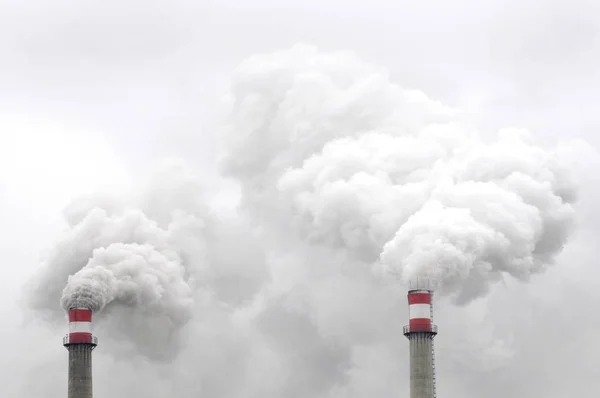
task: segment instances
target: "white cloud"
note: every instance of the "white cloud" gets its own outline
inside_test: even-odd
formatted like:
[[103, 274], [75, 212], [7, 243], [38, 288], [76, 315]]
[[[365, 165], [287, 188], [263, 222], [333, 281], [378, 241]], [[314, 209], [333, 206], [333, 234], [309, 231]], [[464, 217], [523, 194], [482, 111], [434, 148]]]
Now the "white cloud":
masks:
[[[163, 157], [180, 157], [193, 168], [195, 177], [183, 184], [187, 187], [203, 186], [202, 215], [178, 235], [194, 294], [194, 316], [181, 332], [184, 349], [172, 363], [165, 364], [139, 356], [130, 340], [111, 332], [111, 323], [100, 318], [96, 324], [101, 346], [94, 352], [95, 393], [110, 396], [321, 397], [395, 396], [407, 391], [407, 342], [400, 333], [406, 317], [404, 288], [378, 279], [365, 264], [378, 256], [360, 255], [367, 246], [375, 254], [396, 223], [381, 223], [395, 208], [379, 170], [400, 166], [374, 162], [368, 146], [356, 146], [353, 164], [376, 177], [357, 181], [366, 194], [357, 211], [344, 214], [341, 207], [320, 207], [321, 194], [301, 198], [304, 210], [321, 217], [315, 227], [298, 218], [291, 236], [288, 202], [274, 200], [280, 173], [288, 167], [304, 172], [302, 186], [327, 185], [327, 176], [301, 167], [307, 157], [320, 153], [325, 142], [364, 129], [397, 126], [389, 96], [381, 96], [390, 80], [459, 108], [461, 115], [481, 127], [483, 142], [490, 143], [501, 126], [527, 127], [546, 151], [556, 146], [561, 157], [574, 163], [581, 194], [576, 209], [577, 230], [553, 266], [527, 284], [494, 284], [488, 296], [459, 309], [441, 300], [436, 316], [441, 332], [437, 339], [439, 393], [448, 396], [546, 396], [551, 398], [594, 390], [597, 350], [593, 337], [600, 328], [600, 320], [584, 305], [597, 299], [595, 252], [597, 186], [593, 171], [598, 166], [597, 101], [598, 82], [597, 27], [592, 23], [600, 17], [596, 2], [399, 2], [291, 2], [276, 7], [270, 2], [160, 2], [150, 5], [136, 1], [92, 3], [55, 2], [51, 5], [0, 1], [1, 92], [0, 169], [0, 250], [3, 254], [2, 310], [7, 363], [0, 384], [10, 396], [58, 395], [65, 393], [66, 353], [59, 343], [65, 330], [58, 303], [60, 288], [43, 298], [56, 304], [54, 322], [22, 325], [17, 291], [65, 226], [59, 219], [60, 208], [73, 196], [102, 188], [140, 209], [165, 229], [195, 213], [189, 189], [175, 186], [168, 172], [149, 183], [163, 190], [148, 190], [138, 181], [147, 177]], [[216, 175], [217, 97], [223, 94], [234, 66], [249, 55], [288, 47], [297, 41], [311, 42], [326, 50], [348, 49], [373, 63], [366, 66], [350, 57], [329, 56], [327, 67], [332, 71], [347, 68], [348, 74], [333, 84], [325, 81], [298, 57], [283, 67], [273, 64], [269, 74], [256, 70], [250, 76], [234, 75], [242, 89], [258, 93], [273, 87], [275, 95], [294, 75], [298, 83], [273, 120], [268, 96], [250, 96], [238, 107], [240, 117], [230, 141], [242, 142], [226, 159], [236, 180], [225, 181]], [[335, 85], [356, 78], [355, 72], [370, 77], [349, 96], [333, 96]], [[67, 215], [75, 223], [91, 204], [108, 207], [113, 202], [90, 196]], [[362, 222], [331, 234], [332, 210], [346, 221], [351, 216]], [[399, 118], [418, 131], [423, 115], [412, 111]], [[329, 246], [321, 247], [303, 239], [307, 231]], [[587, 140], [590, 146], [557, 144], [574, 138]], [[152, 330], [140, 335], [138, 345], [152, 342]], [[378, 65], [386, 66], [390, 76], [380, 79]], [[417, 151], [410, 155], [421, 160], [429, 153]], [[242, 129], [254, 138], [239, 141]], [[240, 197], [246, 208], [231, 209]]]

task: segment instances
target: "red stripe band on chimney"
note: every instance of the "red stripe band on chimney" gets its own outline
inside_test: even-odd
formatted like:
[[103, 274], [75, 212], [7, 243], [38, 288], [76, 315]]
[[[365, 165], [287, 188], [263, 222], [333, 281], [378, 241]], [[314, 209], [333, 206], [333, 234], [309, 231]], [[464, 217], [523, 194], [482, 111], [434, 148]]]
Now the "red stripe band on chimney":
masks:
[[408, 299], [409, 305], [416, 304], [431, 304], [431, 295], [432, 294], [428, 293], [418, 292], [420, 293], [409, 293], [408, 295]]
[[69, 333], [69, 339], [68, 343], [71, 344], [89, 344], [93, 342], [92, 334], [90, 333]]
[[410, 319], [409, 324], [409, 328], [410, 332], [430, 332], [432, 331], [431, 320], [429, 319]]
[[69, 322], [91, 322], [92, 320], [92, 311], [89, 309], [69, 309], [68, 313], [69, 315]]

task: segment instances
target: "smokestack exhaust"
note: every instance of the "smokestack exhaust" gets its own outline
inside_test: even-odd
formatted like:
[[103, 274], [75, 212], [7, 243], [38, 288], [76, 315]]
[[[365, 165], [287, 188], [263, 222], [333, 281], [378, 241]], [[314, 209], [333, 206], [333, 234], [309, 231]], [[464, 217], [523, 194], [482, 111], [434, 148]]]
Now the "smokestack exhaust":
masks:
[[410, 398], [436, 398], [436, 393], [434, 351], [434, 345], [433, 340], [437, 333], [437, 326], [433, 324], [433, 307], [432, 303], [433, 291], [431, 280], [418, 280], [414, 283], [411, 282], [408, 293], [409, 315], [409, 325], [404, 326], [404, 335], [409, 339], [410, 345]]
[[97, 338], [92, 335], [92, 310], [85, 308], [72, 308], [68, 310], [69, 322], [69, 332], [63, 339], [63, 344], [69, 352], [68, 379], [68, 398], [93, 398], [92, 375], [92, 351], [97, 345]]

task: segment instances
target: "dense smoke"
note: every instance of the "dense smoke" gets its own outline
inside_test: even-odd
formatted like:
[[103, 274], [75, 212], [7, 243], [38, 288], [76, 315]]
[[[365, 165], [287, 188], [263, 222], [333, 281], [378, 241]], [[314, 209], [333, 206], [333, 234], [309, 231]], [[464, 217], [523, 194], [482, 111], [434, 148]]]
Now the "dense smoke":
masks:
[[504, 273], [523, 280], [547, 267], [565, 244], [573, 219], [575, 188], [567, 168], [555, 151], [536, 147], [527, 132], [514, 129], [501, 130], [497, 142], [485, 143], [449, 109], [429, 99], [422, 93], [406, 89], [389, 81], [386, 73], [347, 54], [325, 54], [306, 46], [297, 46], [291, 50], [248, 60], [240, 66], [234, 79], [231, 120], [226, 129], [227, 150], [222, 161], [226, 172], [239, 180], [243, 188], [243, 203], [259, 222], [271, 217], [290, 224], [299, 238], [313, 245], [322, 245], [347, 251], [358, 260], [386, 267], [406, 281], [423, 276], [437, 279], [446, 293], [452, 293], [458, 302], [466, 302], [482, 294]]
[[[386, 72], [347, 53], [324, 53], [308, 46], [296, 46], [288, 50], [249, 58], [236, 69], [220, 129], [222, 174], [240, 186], [240, 204], [229, 214], [212, 211], [204, 195], [201, 179], [176, 162], [158, 169], [145, 187], [133, 186], [130, 195], [96, 195], [76, 200], [64, 211], [69, 228], [46, 258], [28, 291], [31, 307], [54, 320], [64, 320], [64, 309], [75, 303], [95, 309], [102, 339], [113, 338], [100, 352], [119, 353], [124, 339], [138, 356], [173, 360], [167, 367], [131, 356], [136, 378], [98, 385], [100, 395], [125, 396], [126, 386], [143, 396], [276, 397], [355, 398], [367, 396], [389, 396], [406, 389], [406, 342], [400, 337], [406, 320], [406, 291], [396, 280], [407, 281], [422, 275], [439, 279], [442, 291], [462, 308], [441, 299], [439, 323], [444, 325], [441, 367], [475, 372], [503, 367], [516, 355], [509, 335], [498, 335], [487, 317], [487, 303], [472, 301], [499, 287], [498, 280], [526, 280], [550, 266], [566, 242], [573, 223], [576, 190], [562, 149], [539, 148], [528, 133], [514, 129], [503, 130], [491, 143], [484, 140], [452, 109], [390, 81]], [[104, 360], [104, 375], [129, 366]], [[142, 387], [136, 381], [143, 377], [151, 381]], [[476, 319], [468, 311], [480, 305]]]
[[190, 309], [192, 303], [190, 287], [183, 280], [180, 261], [176, 258], [171, 260], [148, 244], [130, 244], [116, 243], [95, 250], [85, 267], [69, 278], [61, 300], [63, 309], [76, 308], [88, 308], [95, 312], [103, 310], [106, 305], [115, 301], [131, 306], [144, 307], [143, 311], [157, 311], [181, 320], [173, 322], [177, 324], [188, 319], [185, 315]]
[[[63, 317], [56, 304], [59, 299], [63, 310], [73, 307], [88, 308], [96, 312], [113, 307], [127, 307], [130, 315], [119, 318], [107, 316], [106, 320], [114, 330], [120, 331], [149, 356], [167, 356], [168, 347], [177, 347], [178, 334], [192, 316], [194, 301], [192, 289], [195, 270], [201, 269], [203, 245], [201, 234], [182, 239], [190, 231], [202, 230], [206, 218], [205, 210], [199, 197], [202, 192], [191, 190], [198, 187], [190, 183], [190, 177], [181, 165], [173, 162], [166, 162], [140, 194], [126, 198], [112, 198], [107, 195], [92, 195], [75, 200], [64, 212], [70, 228], [49, 255], [40, 272], [32, 282], [34, 285], [29, 298], [32, 306], [53, 317]], [[141, 328], [155, 332], [152, 346], [140, 338]], [[169, 197], [169, 205], [165, 208], [161, 203]], [[178, 196], [181, 200], [173, 200], [169, 195]], [[161, 189], [169, 194], [156, 194]], [[189, 239], [194, 239], [194, 245], [189, 244]], [[161, 327], [156, 329], [157, 321]]]

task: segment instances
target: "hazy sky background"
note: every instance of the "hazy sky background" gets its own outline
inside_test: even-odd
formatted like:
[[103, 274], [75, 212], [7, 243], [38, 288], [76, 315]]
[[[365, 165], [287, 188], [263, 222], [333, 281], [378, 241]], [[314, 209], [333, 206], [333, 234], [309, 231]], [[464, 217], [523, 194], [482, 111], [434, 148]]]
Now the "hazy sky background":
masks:
[[[313, 44], [324, 50], [351, 50], [365, 60], [387, 67], [394, 81], [406, 87], [420, 89], [432, 98], [465, 111], [487, 137], [503, 126], [528, 127], [541, 142], [550, 143], [570, 138], [583, 139], [600, 151], [600, 3], [592, 0], [558, 1], [525, 0], [395, 1], [288, 0], [284, 1], [82, 1], [0, 0], [0, 251], [3, 265], [0, 283], [3, 359], [0, 386], [7, 396], [32, 397], [46, 391], [66, 392], [66, 351], [61, 346], [62, 330], [30, 329], [21, 324], [23, 313], [19, 303], [22, 286], [64, 227], [60, 213], [70, 198], [95, 189], [123, 190], [167, 156], [184, 158], [204, 177], [212, 202], [225, 206], [236, 201], [236, 186], [216, 178], [217, 145], [215, 124], [218, 99], [225, 94], [233, 68], [249, 55], [288, 48], [299, 41]], [[475, 372], [469, 367], [452, 369], [452, 377], [444, 377], [443, 356], [460, 355], [460, 345], [441, 351], [439, 396], [454, 397], [465, 396], [561, 397], [599, 390], [600, 346], [593, 342], [600, 330], [600, 318], [594, 309], [599, 275], [593, 251], [600, 220], [594, 209], [600, 194], [594, 185], [598, 162], [584, 162], [586, 182], [580, 211], [581, 227], [555, 268], [541, 282], [492, 296], [489, 303], [498, 319], [496, 328], [506, 331], [515, 326], [513, 347], [519, 354], [511, 369]], [[125, 362], [106, 358], [95, 375], [97, 386], [132, 370]], [[149, 366], [135, 376], [169, 380], [167, 369]], [[157, 382], [154, 396], [168, 396], [173, 390], [185, 397], [185, 386], [175, 386]], [[135, 396], [137, 380], [116, 382], [124, 396]], [[486, 328], [486, 309], [482, 309], [481, 334], [495, 334]], [[481, 352], [499, 350], [482, 337]], [[64, 366], [46, 376], [44, 366]], [[476, 333], [469, 333], [465, 345], [473, 346]], [[526, 306], [518, 306], [521, 295], [529, 300]], [[399, 334], [398, 345], [408, 344]], [[408, 358], [390, 358], [390, 363]], [[381, 373], [397, 370], [383, 367]]]

